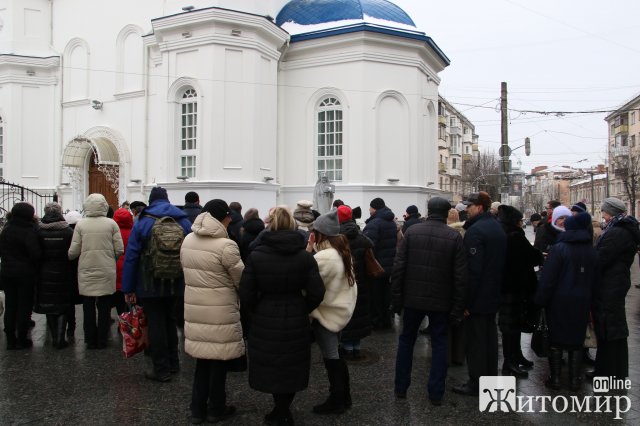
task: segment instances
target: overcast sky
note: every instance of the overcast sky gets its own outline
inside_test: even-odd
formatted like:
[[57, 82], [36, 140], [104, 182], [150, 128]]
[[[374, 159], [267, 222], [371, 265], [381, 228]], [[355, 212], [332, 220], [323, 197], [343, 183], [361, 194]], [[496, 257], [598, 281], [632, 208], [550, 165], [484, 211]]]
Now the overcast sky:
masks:
[[[497, 150], [500, 142], [500, 116], [499, 109], [500, 81], [507, 81], [509, 106], [513, 109], [544, 111], [574, 111], [615, 109], [640, 93], [640, 0], [617, 0], [613, 2], [598, 0], [567, 1], [555, 0], [451, 0], [445, 1], [391, 0], [409, 14], [419, 29], [432, 38], [451, 60], [450, 66], [441, 73], [440, 93], [475, 124], [481, 148]], [[606, 161], [607, 126], [603, 119], [607, 114], [570, 115], [560, 116], [512, 112], [510, 113], [509, 136], [511, 148], [522, 145], [526, 135], [532, 138], [532, 155], [526, 158], [523, 147], [511, 156], [515, 168], [519, 157], [526, 172], [538, 165], [592, 166]]]

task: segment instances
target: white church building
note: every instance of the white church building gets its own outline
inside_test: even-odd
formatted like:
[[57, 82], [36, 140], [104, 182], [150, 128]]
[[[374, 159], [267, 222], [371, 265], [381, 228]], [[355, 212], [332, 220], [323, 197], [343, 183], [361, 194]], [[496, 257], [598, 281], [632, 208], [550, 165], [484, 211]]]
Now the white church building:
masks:
[[154, 185], [166, 187], [173, 204], [182, 204], [186, 191], [197, 191], [203, 203], [215, 197], [240, 202], [245, 208], [257, 207], [262, 215], [275, 204], [295, 205], [296, 200], [311, 199], [318, 176], [326, 174], [335, 186], [335, 197], [365, 210], [372, 198], [382, 197], [398, 216], [412, 203], [424, 212], [427, 199], [438, 191], [438, 74], [450, 63], [447, 57], [401, 8], [386, 0], [0, 0], [0, 170], [2, 179], [41, 191], [56, 191], [65, 209], [81, 209], [83, 200], [90, 192], [103, 192], [113, 207], [125, 200], [145, 200]]

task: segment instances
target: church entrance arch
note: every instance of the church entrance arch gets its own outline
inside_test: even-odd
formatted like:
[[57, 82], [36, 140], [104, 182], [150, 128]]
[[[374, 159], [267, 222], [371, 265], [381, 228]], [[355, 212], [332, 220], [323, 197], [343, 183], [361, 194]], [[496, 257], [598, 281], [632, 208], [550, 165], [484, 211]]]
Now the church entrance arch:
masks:
[[84, 200], [88, 194], [97, 193], [104, 195], [108, 203], [114, 210], [118, 208], [119, 204], [120, 168], [120, 155], [114, 143], [106, 137], [87, 138], [79, 136], [70, 141], [64, 151], [62, 165], [70, 179], [76, 208], [80, 209]]

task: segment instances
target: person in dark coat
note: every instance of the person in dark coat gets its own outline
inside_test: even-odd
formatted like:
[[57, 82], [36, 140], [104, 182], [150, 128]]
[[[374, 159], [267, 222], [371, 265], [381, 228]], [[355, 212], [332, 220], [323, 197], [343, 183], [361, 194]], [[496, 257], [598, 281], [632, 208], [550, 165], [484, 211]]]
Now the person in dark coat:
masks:
[[[84, 299], [79, 295], [78, 280], [78, 276], [77, 274], [79, 259], [75, 259], [71, 261], [73, 270], [73, 289], [74, 295], [73, 297], [74, 303], [67, 311], [67, 339], [71, 340], [75, 338], [76, 322], [76, 309], [75, 305], [82, 305]], [[73, 232], [76, 225], [82, 218], [82, 214], [74, 209], [64, 214], [64, 218]]]
[[428, 203], [428, 216], [426, 222], [415, 225], [408, 229], [397, 253], [391, 278], [392, 286], [392, 304], [394, 312], [399, 313], [404, 309], [403, 320], [403, 329], [398, 342], [395, 378], [395, 395], [400, 398], [406, 398], [406, 393], [411, 381], [413, 351], [419, 328], [426, 315], [429, 319], [432, 353], [432, 361], [428, 384], [428, 396], [433, 404], [440, 405], [444, 394], [447, 371], [447, 338], [449, 321], [459, 323], [463, 317], [465, 295], [467, 280], [467, 260], [462, 237], [459, 232], [447, 226], [446, 222], [450, 206], [449, 202], [441, 197], [432, 197]]
[[406, 233], [407, 229], [411, 226], [421, 222], [421, 215], [418, 210], [417, 206], [411, 205], [407, 207], [405, 215], [403, 215], [404, 219], [404, 223], [402, 227], [402, 234]]
[[555, 244], [558, 234], [561, 232], [551, 224], [553, 210], [562, 204], [556, 200], [550, 200], [546, 206], [546, 215], [545, 219], [540, 221], [535, 231], [534, 247], [544, 253], [548, 253], [549, 249]]
[[485, 191], [470, 194], [466, 201], [468, 218], [463, 227], [465, 229], [464, 244], [467, 255], [468, 275], [468, 282], [464, 324], [466, 356], [468, 365], [469, 381], [463, 385], [452, 388], [454, 392], [466, 395], [477, 396], [480, 376], [497, 376], [498, 352], [498, 345], [496, 321], [496, 314], [499, 308], [504, 264], [506, 257], [506, 236], [496, 218], [490, 213], [491, 199]]
[[549, 330], [549, 364], [550, 374], [544, 385], [553, 389], [560, 389], [560, 384], [563, 349], [568, 350], [570, 388], [577, 391], [581, 384], [581, 368], [583, 349], [593, 290], [598, 281], [598, 256], [592, 245], [592, 241], [588, 229], [591, 219], [589, 213], [581, 213], [566, 219], [564, 223], [565, 231], [560, 233], [557, 243], [552, 247], [546, 260], [536, 298], [536, 303], [545, 308], [546, 319]]
[[629, 333], [626, 319], [625, 298], [630, 287], [630, 268], [633, 263], [640, 244], [640, 232], [638, 228], [638, 222], [634, 217], [626, 215], [626, 206], [621, 200], [612, 197], [604, 199], [601, 209], [606, 225], [596, 245], [602, 272], [601, 281], [595, 290], [592, 310], [598, 345], [596, 357], [595, 376], [613, 376], [619, 379], [628, 377], [628, 345], [627, 340]]
[[262, 241], [249, 256], [246, 262], [239, 288], [241, 304], [250, 317], [250, 325], [248, 333], [249, 363], [249, 384], [252, 389], [273, 394], [275, 408], [264, 417], [267, 424], [293, 424], [292, 416], [289, 408], [297, 392], [307, 389], [310, 372], [311, 350], [309, 314], [323, 301], [325, 290], [316, 261], [311, 254], [305, 251], [304, 236], [295, 230], [296, 223], [290, 211], [283, 207], [277, 207], [271, 212], [269, 220], [270, 230], [262, 234]]
[[533, 247], [525, 235], [522, 225], [523, 214], [514, 207], [501, 204], [498, 208], [498, 218], [507, 236], [507, 250], [501, 295], [501, 300], [499, 314], [499, 326], [502, 336], [504, 362], [502, 369], [502, 375], [513, 375], [517, 377], [528, 377], [528, 372], [524, 368], [532, 368], [534, 364], [523, 356], [521, 346], [521, 327], [528, 310], [533, 308], [533, 299], [537, 285], [537, 278], [533, 267], [543, 264], [543, 253]]
[[5, 293], [4, 329], [6, 336], [8, 350], [26, 349], [32, 346], [32, 342], [28, 337], [29, 323], [33, 304], [34, 290], [39, 278], [39, 268], [42, 252], [38, 237], [37, 225], [34, 219], [34, 209], [31, 204], [24, 202], [17, 202], [12, 209], [10, 218], [0, 234], [0, 256], [1, 260], [0, 277], [0, 282]]
[[258, 210], [254, 208], [250, 208], [244, 215], [244, 220], [242, 225], [240, 242], [239, 247], [242, 260], [245, 262], [251, 252], [250, 245], [265, 228], [264, 221], [259, 216]]
[[385, 271], [382, 276], [372, 281], [371, 315], [374, 329], [383, 329], [391, 327], [391, 320], [392, 314], [390, 311], [391, 295], [389, 278], [393, 268], [393, 264], [396, 252], [397, 238], [397, 228], [394, 220], [395, 216], [393, 212], [386, 206], [384, 200], [380, 198], [374, 198], [370, 204], [370, 217], [365, 221], [366, 225], [362, 233], [369, 238], [374, 245], [374, 253], [376, 258]]
[[187, 215], [188, 220], [192, 223], [194, 222], [196, 217], [202, 212], [202, 207], [200, 204], [199, 196], [195, 191], [190, 191], [185, 194], [185, 203], [182, 208], [183, 212]]
[[239, 202], [230, 202], [229, 206], [231, 213], [231, 222], [228, 227], [228, 231], [229, 237], [239, 245], [241, 241], [241, 231], [244, 219], [241, 212], [243, 208]]
[[67, 346], [65, 335], [67, 324], [67, 313], [71, 307], [75, 307], [74, 275], [76, 271], [67, 255], [73, 235], [73, 231], [63, 217], [60, 204], [53, 202], [45, 205], [44, 214], [39, 229], [39, 239], [42, 249], [42, 260], [40, 272], [40, 279], [37, 286], [34, 311], [41, 314], [46, 314], [48, 327], [51, 334], [53, 346], [59, 350]]
[[352, 209], [348, 206], [342, 205], [337, 208], [340, 225], [340, 233], [347, 238], [354, 263], [354, 270], [358, 291], [355, 309], [350, 321], [341, 332], [341, 343], [346, 360], [360, 360], [361, 340], [371, 334], [372, 325], [370, 311], [371, 280], [366, 274], [366, 267], [364, 258], [366, 249], [372, 249], [373, 245], [368, 238], [364, 236], [352, 218]]

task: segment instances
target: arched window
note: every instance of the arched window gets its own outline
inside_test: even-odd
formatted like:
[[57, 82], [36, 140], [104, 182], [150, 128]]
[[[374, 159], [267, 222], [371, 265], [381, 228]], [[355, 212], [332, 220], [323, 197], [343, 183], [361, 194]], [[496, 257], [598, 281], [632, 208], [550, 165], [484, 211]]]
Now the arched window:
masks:
[[343, 119], [341, 102], [334, 97], [327, 97], [320, 102], [317, 114], [317, 148], [316, 152], [317, 160], [317, 172], [318, 178], [324, 174], [332, 181], [342, 181], [342, 174], [343, 166], [342, 162], [343, 148]]
[[2, 117], [0, 117], [0, 179], [4, 179], [4, 123]]
[[194, 89], [188, 88], [184, 92], [180, 101], [180, 148], [179, 152], [180, 175], [188, 177], [196, 177], [197, 141], [197, 94]]

